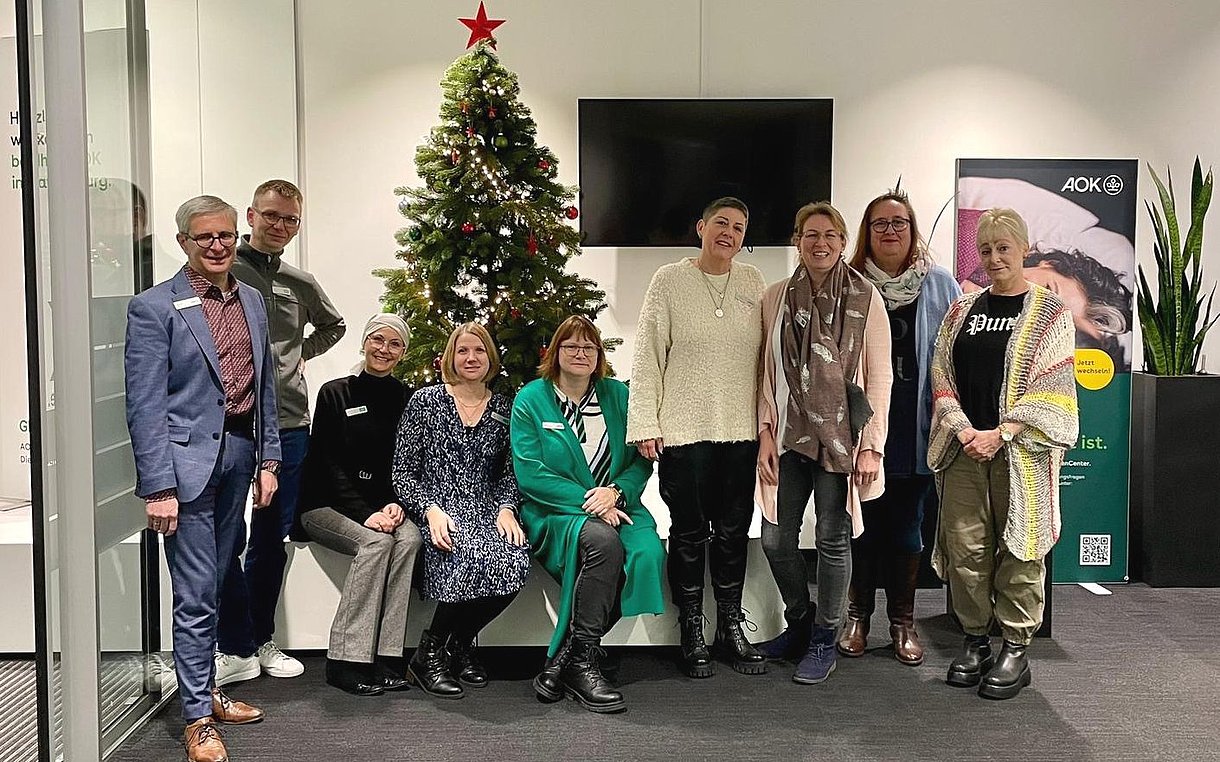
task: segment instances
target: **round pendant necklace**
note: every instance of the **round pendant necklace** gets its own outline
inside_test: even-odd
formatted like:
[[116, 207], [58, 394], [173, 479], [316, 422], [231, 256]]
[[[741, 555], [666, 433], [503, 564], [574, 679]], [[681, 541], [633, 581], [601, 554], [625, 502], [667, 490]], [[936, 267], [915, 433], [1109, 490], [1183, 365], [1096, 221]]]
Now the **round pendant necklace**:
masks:
[[[700, 267], [700, 271], [703, 277], [711, 300], [714, 308], [714, 313], [717, 318], [723, 318], [725, 313], [723, 307], [727, 297], [727, 293], [731, 280], [731, 268], [726, 279], [724, 292], [717, 291], [713, 286], [711, 280], [707, 274]], [[720, 298], [718, 303], [716, 298], [717, 294]]]

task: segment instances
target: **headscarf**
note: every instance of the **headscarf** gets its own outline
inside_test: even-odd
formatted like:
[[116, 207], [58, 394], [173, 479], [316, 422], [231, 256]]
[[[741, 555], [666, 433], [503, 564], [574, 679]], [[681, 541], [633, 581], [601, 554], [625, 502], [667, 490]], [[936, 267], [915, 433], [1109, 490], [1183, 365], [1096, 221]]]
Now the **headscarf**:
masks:
[[[404, 350], [409, 344], [411, 333], [409, 326], [401, 317], [392, 313], [377, 313], [367, 321], [361, 336], [361, 347], [370, 335], [379, 330], [387, 327], [397, 332], [404, 345]], [[364, 368], [363, 361], [352, 367], [352, 374], [359, 374]]]

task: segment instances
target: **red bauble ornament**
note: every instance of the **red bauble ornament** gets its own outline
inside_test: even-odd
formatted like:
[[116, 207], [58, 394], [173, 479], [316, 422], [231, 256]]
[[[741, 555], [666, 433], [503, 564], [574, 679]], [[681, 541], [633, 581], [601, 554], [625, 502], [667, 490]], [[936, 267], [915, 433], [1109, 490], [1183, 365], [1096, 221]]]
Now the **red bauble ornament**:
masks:
[[474, 137], [475, 133], [475, 131], [472, 127], [468, 127], [465, 132], [467, 137], [469, 138]]
[[496, 118], [497, 114], [497, 110], [494, 106], [488, 107], [487, 114], [488, 118]]
[[547, 349], [547, 345], [546, 347], [545, 345], [540, 347], [539, 352], [539, 359], [541, 359], [545, 356]]
[[434, 370], [439, 371], [441, 370], [442, 360], [440, 356], [434, 357], [433, 366]]
[[451, 162], [455, 165], [460, 162], [460, 153], [455, 149], [451, 152], [450, 159], [451, 157]]
[[579, 215], [579, 210], [574, 206], [569, 206], [565, 211], [565, 215], [568, 219], [573, 220], [577, 219]]
[[473, 233], [475, 230], [475, 226], [471, 222], [467, 221], [467, 222], [462, 223], [461, 228], [462, 232], [468, 235]]
[[532, 257], [536, 255], [538, 250], [538, 244], [535, 235], [531, 233], [527, 238], [526, 247], [527, 253]]
[[510, 314], [512, 318], [516, 319], [520, 319], [522, 315], [521, 311], [516, 307], [510, 309]]
[[550, 165], [549, 161], [545, 160], [546, 159], [542, 159], [537, 162], [537, 168], [544, 171], [549, 169]]
[[467, 50], [481, 40], [487, 39], [494, 50], [496, 46], [495, 39], [491, 32], [504, 23], [505, 19], [489, 19], [482, 1], [481, 1], [475, 18], [459, 18], [459, 21], [470, 29], [470, 35], [467, 46]]

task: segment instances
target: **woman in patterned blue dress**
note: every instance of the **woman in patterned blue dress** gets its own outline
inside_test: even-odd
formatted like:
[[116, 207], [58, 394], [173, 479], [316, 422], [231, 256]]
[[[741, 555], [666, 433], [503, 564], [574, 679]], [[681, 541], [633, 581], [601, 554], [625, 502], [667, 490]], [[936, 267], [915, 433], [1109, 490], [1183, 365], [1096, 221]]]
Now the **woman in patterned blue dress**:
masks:
[[423, 595], [437, 601], [436, 612], [409, 665], [406, 677], [432, 696], [461, 699], [464, 684], [477, 688], [487, 684], [487, 673], [474, 654], [474, 640], [480, 631], [506, 609], [525, 583], [530, 567], [529, 547], [518, 517], [519, 494], [511, 463], [509, 431], [511, 399], [491, 392], [486, 383], [498, 374], [500, 366], [497, 350], [487, 330], [477, 323], [465, 323], [451, 333], [442, 358], [442, 383], [415, 392], [403, 415], [398, 431], [392, 479], [402, 506], [420, 528], [424, 541]]

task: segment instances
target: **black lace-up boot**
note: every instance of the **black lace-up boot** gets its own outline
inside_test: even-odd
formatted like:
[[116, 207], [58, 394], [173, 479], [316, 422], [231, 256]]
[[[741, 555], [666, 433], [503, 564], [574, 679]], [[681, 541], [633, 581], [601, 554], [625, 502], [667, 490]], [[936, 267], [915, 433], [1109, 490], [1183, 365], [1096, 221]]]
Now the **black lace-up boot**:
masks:
[[711, 655], [704, 638], [702, 605], [699, 600], [682, 603], [679, 614], [679, 620], [681, 639], [681, 669], [689, 676], [695, 678], [712, 677], [715, 673], [715, 667], [712, 662]]
[[561, 671], [567, 663], [571, 653], [572, 639], [570, 632], [561, 643], [555, 654], [548, 659], [543, 669], [534, 679], [532, 684], [539, 700], [550, 703], [561, 700], [564, 694], [564, 690], [559, 677]]
[[766, 657], [749, 642], [742, 629], [745, 619], [739, 603], [719, 603], [717, 609], [717, 627], [712, 649], [716, 656], [728, 662], [735, 671], [744, 674], [764, 674], [766, 670]]
[[566, 694], [592, 713], [616, 713], [626, 710], [626, 705], [622, 694], [611, 685], [602, 674], [598, 662], [603, 653], [597, 641], [589, 642], [573, 639], [571, 652], [566, 664], [559, 673], [559, 679]]
[[426, 629], [422, 634], [421, 641], [410, 661], [407, 670], [407, 679], [410, 683], [419, 687], [426, 693], [439, 698], [458, 699], [465, 695], [462, 686], [453, 677], [448, 668], [449, 657], [445, 647], [445, 639], [433, 636]]

